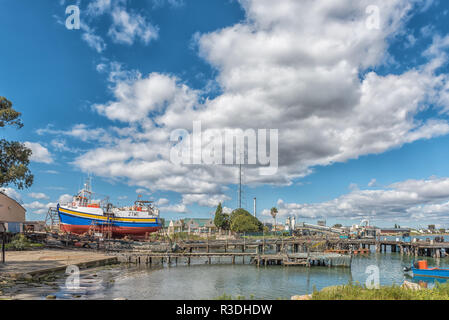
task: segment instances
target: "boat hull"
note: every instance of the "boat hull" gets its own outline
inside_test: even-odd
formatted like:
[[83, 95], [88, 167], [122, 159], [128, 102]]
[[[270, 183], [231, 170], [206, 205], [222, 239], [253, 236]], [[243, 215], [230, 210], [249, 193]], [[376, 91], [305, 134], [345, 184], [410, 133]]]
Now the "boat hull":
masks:
[[160, 219], [156, 217], [150, 218], [123, 218], [119, 217], [115, 218], [109, 218], [104, 216], [58, 206], [57, 208], [60, 220], [60, 227], [62, 231], [78, 234], [83, 234], [93, 229], [101, 230], [102, 228], [105, 230], [111, 231], [114, 237], [122, 237], [126, 236], [141, 237], [145, 236], [147, 234], [155, 232], [161, 229], [161, 224]]
[[442, 278], [449, 278], [449, 269], [440, 269], [436, 268], [426, 269], [420, 269], [412, 268], [413, 276], [422, 277]]

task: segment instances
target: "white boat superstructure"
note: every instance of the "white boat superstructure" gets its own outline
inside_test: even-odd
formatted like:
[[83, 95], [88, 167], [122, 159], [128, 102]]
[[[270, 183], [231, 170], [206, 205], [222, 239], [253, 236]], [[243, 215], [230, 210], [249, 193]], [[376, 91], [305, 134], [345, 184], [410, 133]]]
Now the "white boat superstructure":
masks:
[[115, 217], [120, 217], [124, 218], [128, 217], [139, 218], [153, 218], [159, 216], [159, 209], [155, 208], [152, 201], [147, 201], [139, 200], [135, 202], [134, 206], [117, 208], [112, 208], [111, 212], [113, 213]]

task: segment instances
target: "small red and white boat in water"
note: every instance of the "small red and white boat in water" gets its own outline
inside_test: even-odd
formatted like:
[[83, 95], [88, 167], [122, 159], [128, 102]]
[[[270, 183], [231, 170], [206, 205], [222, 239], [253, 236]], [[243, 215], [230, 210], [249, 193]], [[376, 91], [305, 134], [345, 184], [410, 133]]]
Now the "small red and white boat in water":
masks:
[[60, 227], [62, 231], [78, 234], [84, 234], [92, 230], [104, 232], [107, 231], [111, 233], [113, 237], [123, 237], [127, 236], [134, 237], [144, 237], [161, 229], [162, 225], [159, 215], [159, 211], [154, 205], [152, 201], [136, 200], [133, 206], [123, 207], [115, 207], [108, 202], [103, 205], [92, 200], [93, 193], [90, 189], [90, 184], [88, 181], [82, 189], [73, 198], [72, 202], [64, 204], [58, 203], [57, 208], [60, 221]]

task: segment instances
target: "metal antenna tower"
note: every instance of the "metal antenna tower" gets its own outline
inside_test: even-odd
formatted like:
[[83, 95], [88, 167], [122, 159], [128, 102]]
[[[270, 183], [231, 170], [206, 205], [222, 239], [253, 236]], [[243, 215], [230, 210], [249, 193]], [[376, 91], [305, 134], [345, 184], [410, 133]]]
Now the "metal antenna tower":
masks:
[[245, 184], [244, 177], [245, 177], [243, 164], [244, 158], [244, 157], [241, 152], [240, 154], [239, 167], [239, 175], [238, 180], [239, 178], [238, 189], [238, 208], [246, 208], [247, 206], [245, 195], [244, 182]]
[[238, 204], [239, 202], [238, 208], [242, 208], [242, 165], [240, 160], [239, 167], [239, 180], [238, 197]]

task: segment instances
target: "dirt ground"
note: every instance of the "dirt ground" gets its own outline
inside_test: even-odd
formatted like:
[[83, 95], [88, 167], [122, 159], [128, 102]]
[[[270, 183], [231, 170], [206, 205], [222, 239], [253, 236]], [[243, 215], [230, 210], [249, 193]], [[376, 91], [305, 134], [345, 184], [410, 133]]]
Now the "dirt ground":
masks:
[[59, 269], [63, 270], [66, 267], [70, 265], [79, 265], [89, 263], [99, 262], [113, 257], [104, 254], [91, 251], [61, 250], [48, 249], [43, 250], [29, 251], [6, 251], [6, 264], [0, 264], [0, 275], [17, 276], [23, 274], [31, 274], [31, 275], [48, 272], [55, 272]]

